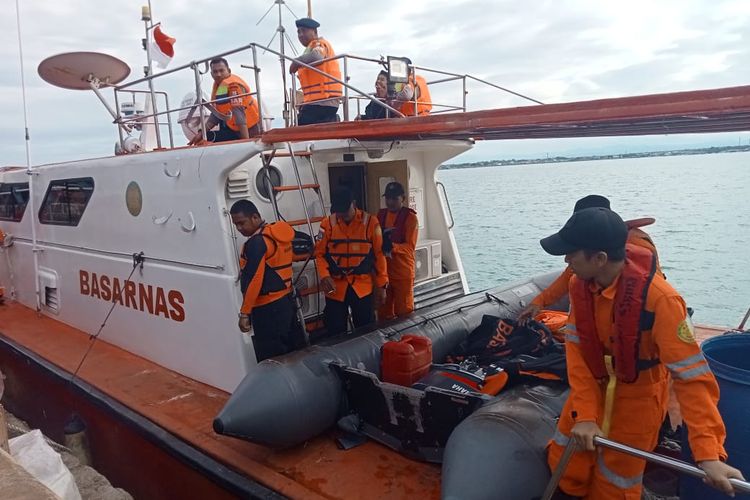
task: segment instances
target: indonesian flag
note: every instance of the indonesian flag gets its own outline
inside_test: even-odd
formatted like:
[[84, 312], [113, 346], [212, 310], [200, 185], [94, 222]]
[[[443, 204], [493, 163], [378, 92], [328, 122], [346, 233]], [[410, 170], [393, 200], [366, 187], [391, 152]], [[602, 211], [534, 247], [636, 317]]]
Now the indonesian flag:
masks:
[[159, 24], [153, 29], [153, 40], [151, 43], [151, 52], [152, 60], [162, 69], [167, 67], [174, 55], [174, 50], [173, 46], [176, 40], [162, 32]]

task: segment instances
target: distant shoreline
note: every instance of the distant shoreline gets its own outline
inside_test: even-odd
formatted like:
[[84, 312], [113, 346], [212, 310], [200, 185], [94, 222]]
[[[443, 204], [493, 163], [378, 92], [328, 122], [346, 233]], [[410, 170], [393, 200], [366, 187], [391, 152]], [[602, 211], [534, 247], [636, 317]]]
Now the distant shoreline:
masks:
[[726, 146], [662, 151], [600, 155], [568, 157], [560, 156], [543, 158], [529, 159], [489, 160], [477, 162], [449, 164], [441, 166], [440, 170], [488, 167], [533, 164], [558, 163], [618, 159], [652, 157], [676, 156], [742, 152], [750, 152], [750, 145], [739, 146]]

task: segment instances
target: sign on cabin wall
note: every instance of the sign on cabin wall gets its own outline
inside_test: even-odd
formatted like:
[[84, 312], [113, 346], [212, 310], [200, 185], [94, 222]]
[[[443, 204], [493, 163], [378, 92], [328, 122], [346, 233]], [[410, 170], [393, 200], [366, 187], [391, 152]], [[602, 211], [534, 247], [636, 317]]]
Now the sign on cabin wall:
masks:
[[79, 270], [79, 277], [80, 293], [109, 303], [117, 302], [119, 305], [177, 322], [183, 322], [185, 319], [184, 296], [179, 290], [166, 290], [162, 287], [132, 281], [95, 273], [84, 270]]

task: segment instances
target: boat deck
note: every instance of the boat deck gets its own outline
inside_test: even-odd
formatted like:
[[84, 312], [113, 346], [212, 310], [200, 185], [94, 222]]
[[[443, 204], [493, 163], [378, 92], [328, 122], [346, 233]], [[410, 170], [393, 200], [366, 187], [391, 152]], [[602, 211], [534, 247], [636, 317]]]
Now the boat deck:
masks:
[[[311, 499], [320, 498], [411, 498], [417, 495], [421, 498], [439, 498], [440, 466], [410, 460], [372, 441], [347, 451], [336, 448], [334, 431], [310, 441], [304, 445], [290, 450], [280, 451], [215, 434], [212, 428], [212, 420], [228, 399], [229, 394], [187, 378], [101, 340], [96, 340], [79, 372], [79, 379], [227, 467], [286, 497]], [[69, 374], [73, 372], [91, 344], [90, 336], [51, 318], [38, 315], [32, 310], [15, 302], [0, 306], [0, 340], [7, 340], [30, 351]], [[8, 377], [6, 381], [8, 392], [19, 398], [21, 381], [13, 379], [15, 371], [11, 369], [5, 344], [0, 351], [0, 367]], [[108, 450], [94, 439], [91, 444], [94, 462], [108, 454], [118, 455], [119, 450]], [[52, 422], [41, 422], [21, 409], [20, 416], [54, 436], [62, 430], [43, 429]], [[45, 406], [42, 413], [54, 413], [53, 409], [37, 398], [35, 404]], [[115, 471], [103, 471], [117, 483], [118, 475]], [[26, 391], [34, 392], [31, 401], [40, 392], [26, 386]], [[130, 481], [127, 475], [119, 477], [122, 482]], [[138, 497], [138, 488], [129, 487]]]
[[[335, 445], [335, 430], [291, 450], [281, 451], [215, 434], [211, 422], [229, 398], [227, 393], [185, 377], [101, 340], [92, 343], [89, 335], [16, 303], [0, 305], [0, 367], [8, 377], [6, 381], [10, 409], [54, 438], [62, 436], [62, 424], [71, 410], [81, 414], [94, 435], [91, 444], [95, 464], [118, 485], [127, 486], [137, 497], [171, 496], [181, 483], [189, 484], [193, 492], [211, 492], [217, 477], [232, 475], [232, 471], [260, 486], [254, 496], [273, 499], [275, 492], [285, 497], [310, 499], [357, 498], [440, 498], [440, 466], [410, 460], [372, 441], [345, 452]], [[135, 457], [179, 455], [187, 471], [200, 469], [202, 455], [220, 465], [213, 480], [202, 476], [191, 484], [182, 472], [158, 471], [161, 491], [152, 490], [139, 463], [125, 468], [115, 462], [129, 456]], [[98, 403], [111, 409], [121, 405], [128, 410], [152, 425], [151, 433], [144, 424], [130, 437], [131, 429], [100, 420], [103, 413], [76, 407], [69, 395], [49, 396], [71, 391], [70, 377], [90, 346], [90, 351], [79, 371], [76, 386], [90, 394], [101, 393], [107, 397]], [[38, 391], [39, 384], [50, 382], [34, 379], [22, 368], [30, 363], [28, 357], [19, 356], [19, 350], [32, 354], [60, 370], [61, 382], [45, 391]], [[166, 455], [130, 449], [138, 446], [125, 444], [145, 433], [156, 448], [174, 440]], [[712, 327], [697, 327], [696, 332], [699, 341], [722, 333], [724, 329]], [[680, 414], [673, 403], [670, 412], [674, 420]], [[186, 444], [193, 448], [193, 454], [179, 450]], [[63, 415], [57, 406], [68, 406]]]

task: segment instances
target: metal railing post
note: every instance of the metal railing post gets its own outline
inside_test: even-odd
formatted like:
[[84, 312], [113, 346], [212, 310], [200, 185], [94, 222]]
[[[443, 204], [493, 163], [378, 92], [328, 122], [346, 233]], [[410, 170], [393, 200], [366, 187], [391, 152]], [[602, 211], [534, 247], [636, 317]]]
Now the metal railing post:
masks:
[[[122, 124], [119, 120], [117, 123], [118, 129], [118, 133], [120, 144], [121, 149], [124, 150], [124, 145], [123, 128]], [[118, 93], [117, 89], [114, 89], [114, 93], [115, 107], [117, 111], [118, 116], [120, 116], [120, 106], [118, 97]]]
[[[344, 121], [349, 121], [349, 90], [348, 85], [344, 85], [344, 100], [343, 107]], [[348, 84], [349, 83], [347, 56], [346, 58], [346, 54], [343, 58], [344, 76], [344, 82]]]
[[463, 112], [466, 112], [467, 104], [467, 86], [466, 75], [464, 75], [462, 79], [462, 104]]
[[166, 115], [167, 119], [168, 129], [169, 134], [170, 148], [174, 148], [173, 128], [172, 123], [169, 103], [167, 94], [165, 91], [164, 95], [165, 99], [165, 104], [167, 111]]
[[257, 99], [257, 103], [259, 111], [260, 120], [259, 121], [259, 128], [261, 133], [265, 132], [264, 115], [264, 110], [262, 104], [262, 99], [260, 83], [259, 72], [260, 72], [258, 64], [257, 55], [257, 50], [255, 45], [252, 45], [251, 52], [252, 50], [253, 63], [253, 67], [255, 80]]
[[197, 64], [193, 62], [192, 66], [194, 71], [195, 84], [196, 90], [196, 101], [199, 105], [199, 109], [201, 125], [202, 138], [205, 142], [207, 139], [206, 120], [205, 116], [205, 112], [202, 101], [202, 91], [201, 86], [200, 73]]

